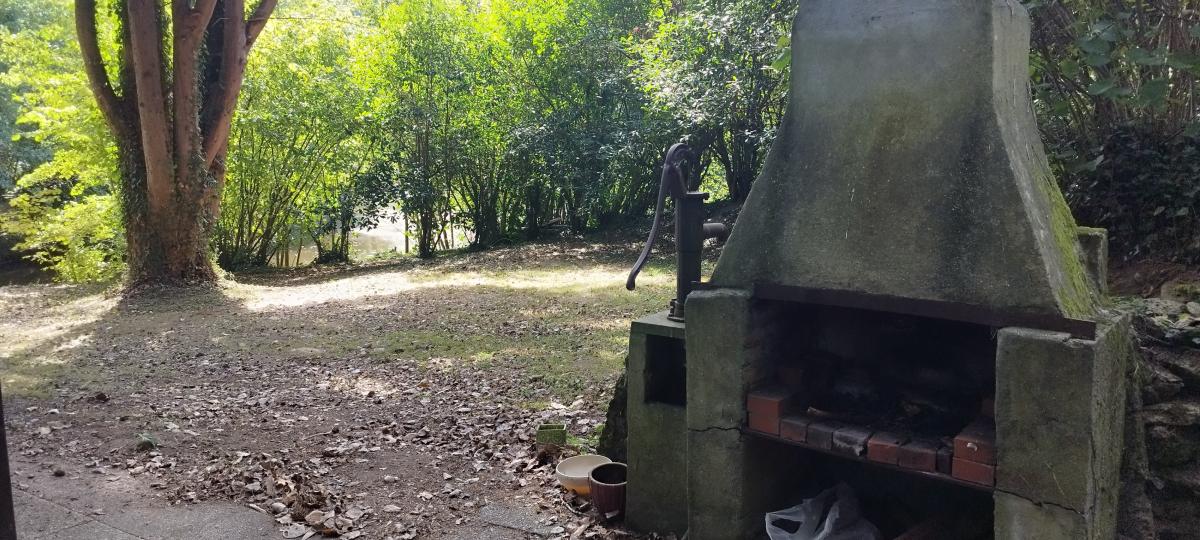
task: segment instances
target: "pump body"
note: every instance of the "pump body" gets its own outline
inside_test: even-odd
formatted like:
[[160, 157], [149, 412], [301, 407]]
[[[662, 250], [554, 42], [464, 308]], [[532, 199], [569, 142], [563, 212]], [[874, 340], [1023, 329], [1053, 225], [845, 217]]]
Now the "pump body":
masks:
[[636, 278], [646, 263], [658, 234], [664, 217], [665, 203], [668, 196], [672, 199], [675, 211], [676, 273], [676, 294], [670, 305], [669, 319], [677, 321], [684, 321], [686, 298], [696, 284], [701, 281], [701, 265], [703, 245], [708, 238], [728, 238], [729, 228], [723, 223], [705, 223], [704, 202], [710, 197], [708, 193], [689, 190], [687, 181], [689, 168], [695, 158], [689, 146], [681, 142], [672, 146], [667, 153], [663, 166], [653, 225], [646, 243], [627, 280], [627, 289], [632, 290], [636, 287]]

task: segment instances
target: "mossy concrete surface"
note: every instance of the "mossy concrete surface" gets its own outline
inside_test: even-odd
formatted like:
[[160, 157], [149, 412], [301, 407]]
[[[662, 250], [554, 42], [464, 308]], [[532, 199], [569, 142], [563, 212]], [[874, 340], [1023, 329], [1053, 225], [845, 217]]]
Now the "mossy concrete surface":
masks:
[[1083, 252], [1085, 267], [1096, 289], [1101, 293], [1102, 297], [1108, 295], [1108, 271], [1109, 243], [1107, 230], [1102, 228], [1084, 227], [1077, 228], [1079, 242]]
[[[1125, 412], [1126, 372], [1131, 353], [1128, 318], [1104, 319], [1096, 341], [1071, 339], [1067, 334], [1019, 328], [1005, 328], [998, 334], [996, 412], [996, 440], [997, 444], [996, 489], [1007, 497], [997, 496], [996, 538], [1029, 538], [1024, 532], [1037, 531], [1036, 538], [1057, 539], [1111, 538], [1115, 535]], [[1029, 529], [1032, 523], [1072, 523], [1066, 528]], [[1030, 504], [1008, 500], [1014, 496]]]
[[1017, 0], [808, 0], [801, 3], [793, 28], [790, 103], [781, 129], [711, 279], [722, 287], [745, 287], [759, 283], [866, 292], [900, 297], [959, 302], [1031, 313], [1092, 318], [1099, 299], [1083, 265], [1074, 221], [1052, 177], [1036, 127], [1028, 87], [1029, 18]]
[[[633, 529], [681, 535], [687, 531], [687, 450], [686, 409], [684, 405], [658, 402], [647, 394], [647, 384], [654, 362], [664, 360], [652, 358], [657, 349], [648, 345], [648, 338], [655, 337], [682, 341], [684, 337], [684, 324], [667, 319], [664, 311], [635, 321], [632, 326], [626, 379], [628, 436], [626, 445], [628, 458], [626, 521]], [[686, 385], [686, 378], [667, 383], [682, 386]]]
[[1082, 539], [1101, 538], [1113, 538], [1089, 535], [1083, 516], [1070, 510], [1050, 505], [1040, 505], [1023, 498], [998, 491], [995, 496], [995, 540], [1016, 540], [1078, 538]]
[[688, 405], [687, 413], [688, 441], [688, 537], [693, 540], [735, 540], [761, 537], [764, 513], [772, 510], [795, 489], [786, 472], [794, 470], [802, 456], [789, 446], [744, 435], [741, 430], [746, 418], [745, 391], [763, 377], [765, 363], [769, 360], [762, 352], [762, 344], [755, 339], [751, 295], [743, 290], [723, 289], [693, 292], [687, 299]]

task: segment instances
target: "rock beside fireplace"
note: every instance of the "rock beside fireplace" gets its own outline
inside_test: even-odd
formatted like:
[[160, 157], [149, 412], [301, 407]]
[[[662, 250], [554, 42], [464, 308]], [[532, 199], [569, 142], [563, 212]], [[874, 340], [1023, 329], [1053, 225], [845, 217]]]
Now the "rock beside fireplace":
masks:
[[[1151, 515], [1156, 538], [1163, 540], [1195, 538], [1195, 531], [1200, 530], [1200, 516], [1195, 512], [1200, 506], [1200, 347], [1186, 339], [1165, 339], [1163, 328], [1171, 329], [1191, 317], [1182, 303], [1153, 299], [1135, 305], [1135, 321], [1143, 347], [1137, 371], [1140, 375], [1141, 397], [1145, 404], [1137, 414], [1137, 418], [1144, 426], [1145, 455], [1147, 459], [1145, 490], [1150, 505], [1142, 513]], [[1134, 506], [1141, 502], [1131, 499], [1122, 501], [1123, 506]]]

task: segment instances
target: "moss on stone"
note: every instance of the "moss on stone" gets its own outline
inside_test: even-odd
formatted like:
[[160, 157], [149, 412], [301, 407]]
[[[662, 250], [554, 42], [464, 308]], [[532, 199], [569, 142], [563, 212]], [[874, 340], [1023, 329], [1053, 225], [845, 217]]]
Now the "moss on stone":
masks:
[[1055, 184], [1052, 176], [1048, 174], [1036, 180], [1046, 197], [1049, 206], [1050, 226], [1053, 236], [1053, 247], [1057, 249], [1062, 281], [1061, 285], [1054, 288], [1054, 294], [1063, 314], [1071, 318], [1090, 319], [1094, 317], [1100, 304], [1099, 294], [1089, 279], [1088, 274], [1084, 266], [1078, 242], [1079, 229], [1064, 196]]

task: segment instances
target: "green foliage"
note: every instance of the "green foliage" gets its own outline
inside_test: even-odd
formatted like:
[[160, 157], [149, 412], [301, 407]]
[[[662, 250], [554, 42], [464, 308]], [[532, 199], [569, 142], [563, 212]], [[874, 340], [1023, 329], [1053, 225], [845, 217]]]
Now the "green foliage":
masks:
[[664, 149], [679, 134], [649, 107], [649, 99], [634, 80], [632, 48], [655, 20], [652, 3], [646, 2], [605, 2], [572, 0], [511, 3], [504, 35], [512, 50], [520, 81], [531, 93], [526, 115], [521, 119], [513, 138], [513, 152], [521, 160], [516, 166], [525, 180], [526, 228], [532, 234], [543, 221], [560, 221], [574, 231], [607, 226], [620, 218], [643, 214], [652, 201], [657, 173], [655, 169]]
[[[436, 0], [416, 2], [285, 0], [252, 54], [230, 141], [222, 211], [212, 239], [220, 264], [228, 268], [291, 263], [300, 246], [316, 246], [319, 262], [347, 261], [353, 231], [371, 228], [383, 219], [404, 220], [423, 257], [451, 247], [463, 230], [472, 247], [483, 248], [555, 227], [576, 233], [644, 216], [653, 203], [662, 151], [683, 137], [705, 150], [705, 185], [735, 198], [745, 195], [782, 113], [787, 51], [786, 26], [795, 1], [707, 0], [667, 10], [654, 0]], [[0, 105], [0, 138], [0, 188], [16, 188], [4, 230], [22, 235], [35, 260], [57, 267], [64, 279], [98, 279], [119, 273], [118, 194], [114, 146], [90, 95], [73, 33], [70, 0], [29, 3], [1, 0], [0, 85], [18, 98]], [[106, 58], [117, 56], [114, 16], [101, 18], [101, 44]], [[75, 226], [66, 219], [94, 210]]]
[[1086, 174], [1072, 190], [1081, 220], [1108, 228], [1114, 251], [1132, 257], [1156, 256], [1175, 259], [1190, 263], [1200, 261], [1200, 161], [1200, 139], [1193, 135], [1167, 136], [1143, 129], [1139, 131], [1131, 129], [1117, 130], [1105, 141], [1102, 150], [1106, 159]]
[[[71, 201], [38, 219], [39, 226], [29, 232], [16, 248], [32, 252], [30, 259], [52, 270], [60, 279], [74, 283], [97, 282], [110, 282], [119, 279], [125, 268], [122, 260], [125, 246], [122, 230], [119, 226], [120, 220], [119, 202], [114, 195], [98, 195]], [[19, 207], [19, 197], [13, 207]]]
[[375, 112], [383, 120], [381, 128], [388, 133], [380, 161], [372, 166], [367, 177], [379, 184], [395, 186], [401, 209], [415, 221], [420, 257], [432, 256], [436, 237], [451, 213], [451, 183], [468, 164], [469, 154], [458, 149], [470, 142], [467, 135], [471, 93], [481, 81], [476, 69], [481, 59], [473, 46], [481, 42], [465, 5], [455, 0], [440, 0], [427, 2], [407, 2], [389, 5], [378, 15], [378, 30], [367, 38], [370, 49], [380, 52], [363, 74], [384, 97]]
[[635, 46], [640, 58], [636, 74], [657, 105], [676, 122], [697, 150], [716, 160], [725, 171], [727, 191], [736, 199], [744, 198], [761, 165], [786, 108], [787, 77], [790, 57], [790, 24], [797, 5], [796, 0], [704, 0], [689, 4], [689, 10], [665, 15], [654, 37]]
[[124, 246], [120, 231], [120, 212], [114, 194], [116, 182], [115, 147], [89, 92], [75, 36], [69, 1], [55, 0], [12, 9], [15, 4], [0, 0], [0, 21], [7, 29], [0, 37], [0, 86], [11, 93], [16, 115], [0, 127], [10, 146], [0, 147], [0, 176], [15, 179], [9, 196], [10, 211], [0, 216], [0, 231], [21, 239], [15, 247], [31, 259], [50, 268], [64, 281], [108, 281], [122, 274]]
[[293, 248], [312, 240], [321, 250], [335, 254], [326, 261], [347, 259], [345, 237], [354, 223], [336, 226], [343, 210], [338, 204], [353, 187], [353, 172], [367, 157], [371, 146], [363, 141], [360, 117], [364, 112], [366, 90], [355, 82], [350, 64], [352, 42], [345, 25], [355, 19], [348, 9], [331, 8], [320, 2], [286, 4], [292, 18], [273, 21], [256, 42], [256, 53], [250, 59], [231, 138], [226, 188], [223, 193], [222, 214], [213, 238], [219, 264], [227, 268], [265, 265], [273, 260], [286, 263]]
[[11, 99], [0, 99], [0, 195], [15, 187], [17, 179], [50, 158], [49, 152], [30, 137], [22, 137], [22, 131], [17, 121], [22, 111], [18, 100], [20, 94], [29, 90], [23, 80], [12, 73], [15, 65], [28, 65], [22, 54], [36, 33], [26, 30], [47, 26], [51, 21], [53, 3], [30, 3], [11, 0], [0, 0], [0, 96], [11, 96]]
[[1195, 128], [1197, 120], [1192, 88], [1200, 67], [1200, 44], [1194, 32], [1200, 25], [1193, 2], [1144, 1], [1103, 2], [1098, 0], [1027, 1], [1034, 19], [1034, 89], [1043, 122], [1060, 137], [1070, 155], [1063, 158], [1092, 159], [1087, 155], [1115, 129], [1128, 125], [1148, 128], [1161, 133], [1173, 133]]
[[1075, 212], [1085, 224], [1109, 227], [1115, 254], [1126, 257], [1159, 257], [1198, 260], [1200, 246], [1193, 245], [1192, 201], [1197, 189], [1195, 172], [1200, 168], [1200, 156], [1195, 151], [1195, 135], [1200, 134], [1200, 106], [1197, 102], [1196, 82], [1200, 71], [1200, 18], [1195, 1], [1167, 1], [1027, 0], [1034, 22], [1032, 61], [1035, 103], [1053, 165]]

